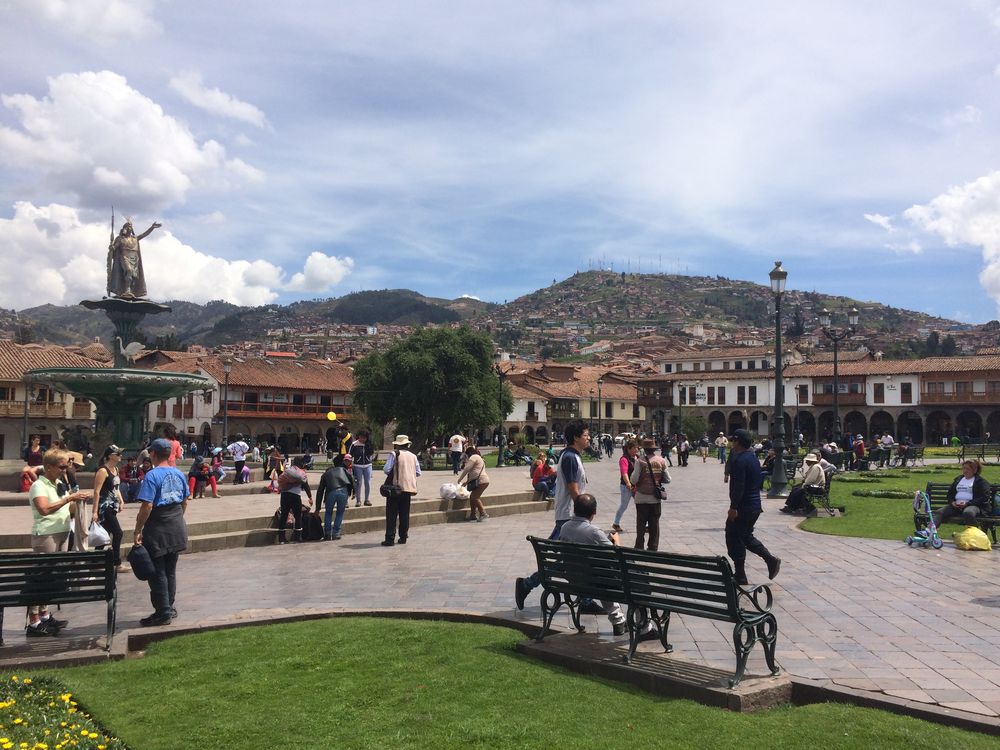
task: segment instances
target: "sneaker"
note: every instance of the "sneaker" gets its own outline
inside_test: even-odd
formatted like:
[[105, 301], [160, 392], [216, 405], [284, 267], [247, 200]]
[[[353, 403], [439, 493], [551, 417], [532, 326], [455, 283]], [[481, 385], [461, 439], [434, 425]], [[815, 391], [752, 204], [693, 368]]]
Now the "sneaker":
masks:
[[658, 632], [654, 626], [645, 631], [641, 632], [636, 639], [640, 642], [652, 640], [657, 640], [659, 636]]
[[612, 526], [612, 530], [617, 533], [621, 534], [624, 533], [624, 530], [619, 524], [615, 523]]
[[176, 609], [172, 606], [171, 605], [170, 611], [170, 615], [171, 619], [176, 619], [178, 615]]
[[779, 508], [779, 512], [785, 513], [786, 514], [794, 514], [795, 510], [786, 505]]
[[767, 563], [768, 573], [769, 579], [772, 580], [778, 575], [781, 565], [781, 559], [773, 556]]
[[60, 620], [50, 615], [48, 617], [41, 620], [44, 626], [58, 631], [64, 628], [68, 625], [68, 620]]
[[167, 625], [170, 623], [171, 619], [170, 615], [159, 615], [155, 613], [151, 615], [140, 619], [140, 625], [144, 627], [161, 626]]
[[372, 506], [372, 504], [369, 500], [365, 500], [363, 504], [366, 506]]
[[482, 521], [486, 520], [490, 518], [489, 514], [485, 513], [483, 513], [478, 517], [477, 521]]
[[472, 513], [465, 519], [467, 522], [471, 522], [476, 521], [478, 520], [475, 514], [473, 513]]
[[612, 631], [614, 636], [621, 636], [625, 635], [628, 631], [627, 626], [625, 622], [620, 622], [618, 623], [613, 623]]
[[361, 507], [362, 503], [360, 500], [356, 501], [354, 508], [355, 507]]
[[385, 540], [380, 543], [382, 547], [390, 547], [394, 545], [394, 542], [391, 540]]
[[520, 610], [524, 610], [525, 598], [531, 589], [524, 577], [518, 577], [515, 582], [515, 602], [518, 609]]
[[335, 532], [332, 536], [332, 540], [334, 541], [339, 540], [343, 537], [341, 532]]
[[402, 537], [397, 540], [398, 545], [399, 544], [406, 544], [407, 542], [407, 538], [403, 537]]
[[604, 608], [599, 605], [596, 601], [590, 600], [579, 605], [579, 613], [581, 614], [600, 615], [607, 614]]
[[58, 635], [58, 629], [46, 627], [44, 622], [40, 622], [35, 624], [29, 624], [25, 629], [26, 637], [45, 637]]

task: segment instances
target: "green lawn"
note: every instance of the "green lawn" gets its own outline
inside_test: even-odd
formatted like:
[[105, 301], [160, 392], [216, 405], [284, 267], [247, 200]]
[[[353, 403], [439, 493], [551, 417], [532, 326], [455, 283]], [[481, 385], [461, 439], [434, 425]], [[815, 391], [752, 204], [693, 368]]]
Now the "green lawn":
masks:
[[345, 618], [241, 629], [181, 637], [151, 646], [145, 658], [53, 671], [86, 709], [134, 750], [192, 748], [523, 748], [608, 748], [631, 747], [712, 748], [768, 747], [773, 748], [996, 748], [996, 739], [877, 711], [832, 704], [774, 709], [756, 714], [738, 714], [685, 701], [656, 698], [629, 687], [570, 673], [517, 654], [513, 647], [523, 636], [514, 630], [490, 626], [367, 618]]
[[[846, 507], [846, 513], [839, 518], [821, 517], [807, 519], [801, 527], [808, 531], [825, 534], [883, 539], [900, 540], [913, 533], [913, 493], [918, 489], [923, 489], [927, 482], [949, 482], [960, 473], [957, 460], [955, 464], [931, 465], [912, 470], [900, 469], [876, 473], [875, 481], [855, 481], [868, 478], [850, 473], [835, 476], [831, 487], [831, 504]], [[888, 499], [853, 496], [853, 491], [862, 489], [883, 490], [905, 490], [909, 496], [901, 499]], [[984, 466], [983, 476], [992, 483], [1000, 483], [1000, 466]], [[942, 531], [942, 537], [948, 539], [961, 526], [947, 524]]]

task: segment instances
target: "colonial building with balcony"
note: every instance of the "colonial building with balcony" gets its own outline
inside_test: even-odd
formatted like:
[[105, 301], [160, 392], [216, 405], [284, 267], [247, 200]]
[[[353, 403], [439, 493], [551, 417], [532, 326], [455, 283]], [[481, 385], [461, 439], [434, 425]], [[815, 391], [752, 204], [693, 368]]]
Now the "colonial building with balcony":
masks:
[[97, 347], [107, 355], [108, 359], [96, 359], [80, 352], [84, 351], [99, 356], [89, 346], [86, 350], [50, 345], [29, 344], [20, 345], [8, 340], [0, 340], [0, 460], [16, 460], [20, 458], [28, 436], [39, 435], [43, 446], [50, 446], [54, 440], [62, 439], [65, 431], [77, 426], [90, 427], [95, 417], [94, 407], [89, 401], [53, 391], [47, 387], [26, 385], [22, 380], [25, 370], [54, 367], [108, 367], [110, 356], [103, 347]]
[[[861, 434], [867, 437], [888, 432], [898, 439], [908, 437], [916, 443], [938, 444], [953, 435], [975, 441], [983, 440], [989, 432], [993, 441], [1000, 441], [1000, 355], [978, 355], [961, 357], [939, 357], [910, 360], [854, 359], [838, 363], [837, 403], [843, 434]], [[689, 410], [705, 418], [711, 432], [748, 428], [762, 436], [770, 435], [773, 415], [774, 371], [757, 367], [740, 371], [686, 370], [649, 376], [639, 381], [639, 401], [652, 415], [648, 431], [659, 431], [667, 424], [671, 431], [679, 429], [678, 419]], [[786, 436], [801, 432], [810, 444], [833, 435], [835, 422], [833, 362], [825, 361], [788, 365], [784, 370], [784, 412]], [[701, 360], [712, 358], [710, 351]]]
[[350, 367], [326, 361], [259, 358], [249, 359], [232, 358], [227, 360], [215, 355], [188, 355], [160, 352], [157, 356], [156, 370], [198, 373], [209, 377], [215, 388], [211, 390], [151, 404], [148, 421], [154, 431], [169, 422], [187, 442], [223, 444], [223, 423], [228, 420], [229, 440], [241, 433], [249, 443], [260, 441], [279, 445], [284, 451], [297, 452], [306, 449], [316, 450], [321, 438], [333, 439], [328, 432], [336, 425], [326, 417], [331, 411], [337, 415], [337, 420], [349, 424], [352, 417], [353, 376]]

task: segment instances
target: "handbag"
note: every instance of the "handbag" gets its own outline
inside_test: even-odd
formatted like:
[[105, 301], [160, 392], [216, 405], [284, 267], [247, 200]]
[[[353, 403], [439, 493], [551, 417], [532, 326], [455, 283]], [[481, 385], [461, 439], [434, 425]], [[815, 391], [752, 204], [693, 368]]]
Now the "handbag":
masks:
[[392, 472], [388, 474], [379, 489], [380, 494], [387, 499], [391, 497], [402, 493], [402, 488], [394, 481], [398, 471], [399, 451], [395, 451], [395, 459]]
[[645, 462], [649, 470], [655, 497], [658, 501], [663, 501], [664, 499], [662, 488], [659, 483], [655, 483], [655, 474], [651, 466], [651, 462], [647, 456]]
[[127, 559], [137, 579], [144, 581], [148, 580], [155, 572], [155, 566], [149, 553], [143, 545], [134, 545], [127, 555]]
[[95, 548], [105, 546], [111, 543], [111, 537], [107, 530], [95, 519], [90, 525], [87, 536], [87, 541], [88, 545]]

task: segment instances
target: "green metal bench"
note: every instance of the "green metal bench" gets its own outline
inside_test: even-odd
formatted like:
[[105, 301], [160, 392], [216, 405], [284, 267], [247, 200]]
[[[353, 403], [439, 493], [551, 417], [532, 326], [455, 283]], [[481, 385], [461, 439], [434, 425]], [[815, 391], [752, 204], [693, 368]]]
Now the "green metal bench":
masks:
[[766, 662], [773, 676], [779, 673], [775, 653], [778, 627], [771, 609], [773, 599], [769, 586], [762, 585], [749, 589], [738, 585], [729, 562], [725, 557], [708, 557], [646, 551], [603, 545], [586, 545], [528, 537], [535, 551], [542, 587], [543, 628], [536, 639], [541, 642], [562, 602], [568, 604], [575, 628], [582, 632], [584, 628], [579, 621], [579, 602], [585, 597], [627, 605], [629, 649], [624, 661], [631, 662], [637, 647], [642, 626], [648, 620], [655, 624], [660, 641], [666, 653], [673, 651], [667, 639], [671, 613], [734, 623], [733, 641], [737, 657], [736, 670], [728, 685], [735, 687], [743, 678], [748, 657], [757, 641], [763, 646]]
[[[941, 483], [927, 482], [925, 490], [930, 500], [930, 505], [932, 513], [948, 505], [947, 496], [952, 483]], [[990, 535], [993, 544], [997, 544], [997, 526], [1000, 526], [1000, 515], [979, 515], [976, 519], [979, 528]], [[914, 510], [914, 528], [918, 531], [926, 527], [929, 520], [928, 514]], [[1000, 486], [991, 484], [990, 489], [991, 499], [1000, 490]], [[947, 523], [961, 523], [961, 517], [954, 517]]]
[[117, 577], [111, 549], [99, 551], [47, 553], [20, 553], [0, 554], [0, 647], [2, 644], [3, 608], [105, 601], [107, 605], [107, 633], [105, 650], [110, 651], [116, 623]]

